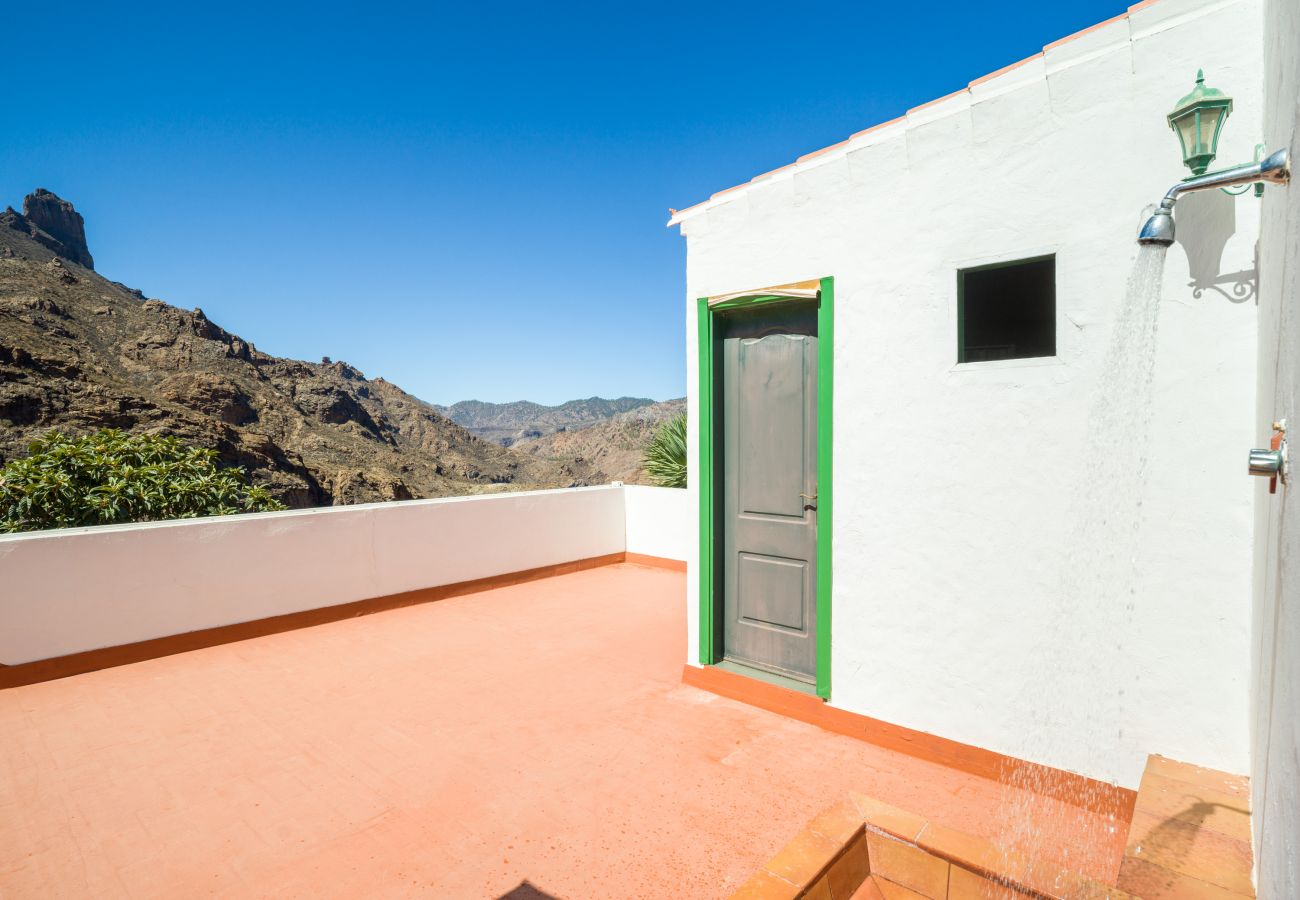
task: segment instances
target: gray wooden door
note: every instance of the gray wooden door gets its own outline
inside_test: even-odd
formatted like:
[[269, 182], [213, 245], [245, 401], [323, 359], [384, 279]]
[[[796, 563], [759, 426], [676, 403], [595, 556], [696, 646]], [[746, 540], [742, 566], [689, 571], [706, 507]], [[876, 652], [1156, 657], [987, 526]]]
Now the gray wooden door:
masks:
[[816, 646], [817, 342], [814, 304], [777, 304], [727, 316], [721, 323], [722, 509], [723, 652], [726, 658], [811, 682], [816, 678]]

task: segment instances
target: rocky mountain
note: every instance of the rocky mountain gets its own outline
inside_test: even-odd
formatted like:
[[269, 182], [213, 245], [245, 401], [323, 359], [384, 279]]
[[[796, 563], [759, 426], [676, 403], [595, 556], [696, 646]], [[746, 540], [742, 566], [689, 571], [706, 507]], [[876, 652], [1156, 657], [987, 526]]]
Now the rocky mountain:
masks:
[[591, 483], [591, 468], [582, 463], [518, 453], [479, 438], [382, 378], [370, 379], [344, 362], [311, 363], [271, 356], [211, 321], [200, 309], [184, 310], [107, 280], [94, 271], [81, 217], [67, 201], [40, 189], [26, 198], [21, 215], [10, 208], [0, 216], [0, 463], [23, 454], [30, 439], [52, 427], [76, 434], [104, 427], [176, 435], [192, 445], [215, 448], [226, 463], [242, 465], [281, 500], [296, 507], [440, 496], [517, 488], [557, 487]]
[[615, 480], [636, 484], [650, 484], [641, 469], [641, 460], [646, 446], [663, 421], [686, 412], [686, 399], [682, 398], [639, 407], [616, 415], [606, 421], [575, 430], [564, 430], [516, 443], [512, 448], [540, 459], [556, 463], [563, 461], [592, 470], [592, 477], [601, 483]]
[[561, 431], [587, 427], [625, 412], [654, 404], [653, 399], [626, 397], [611, 399], [593, 397], [550, 406], [524, 401], [497, 404], [474, 400], [462, 401], [447, 407], [433, 406], [436, 411], [479, 436], [508, 447], [517, 442]]
[[93, 270], [94, 263], [86, 241], [83, 217], [68, 203], [42, 187], [24, 199], [22, 215], [8, 207], [0, 217], [0, 224], [23, 233], [61, 257]]

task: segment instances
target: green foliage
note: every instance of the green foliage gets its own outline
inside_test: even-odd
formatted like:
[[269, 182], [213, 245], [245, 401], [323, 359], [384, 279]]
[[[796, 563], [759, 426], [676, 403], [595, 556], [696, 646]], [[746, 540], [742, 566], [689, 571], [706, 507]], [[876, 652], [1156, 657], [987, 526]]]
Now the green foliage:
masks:
[[687, 416], [683, 413], [664, 422], [659, 428], [645, 450], [641, 466], [653, 482], [658, 486], [683, 488], [687, 486]]
[[190, 447], [174, 437], [126, 434], [116, 429], [107, 429], [75, 439], [53, 430], [29, 445], [30, 455], [7, 463], [0, 471], [0, 533], [207, 516], [286, 509], [262, 487], [247, 485], [242, 468], [218, 469], [216, 451]]

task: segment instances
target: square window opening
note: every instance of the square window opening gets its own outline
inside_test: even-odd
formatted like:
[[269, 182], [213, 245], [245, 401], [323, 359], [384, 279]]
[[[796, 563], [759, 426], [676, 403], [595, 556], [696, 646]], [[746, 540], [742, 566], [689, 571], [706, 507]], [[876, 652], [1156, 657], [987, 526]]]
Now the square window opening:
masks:
[[958, 270], [958, 363], [1056, 356], [1056, 338], [1055, 256], [1047, 256], [1008, 263]]

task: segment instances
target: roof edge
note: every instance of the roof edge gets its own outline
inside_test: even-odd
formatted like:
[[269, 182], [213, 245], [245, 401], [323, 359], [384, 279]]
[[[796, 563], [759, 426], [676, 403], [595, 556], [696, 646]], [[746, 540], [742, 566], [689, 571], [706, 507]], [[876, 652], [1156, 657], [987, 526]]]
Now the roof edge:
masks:
[[793, 162], [755, 176], [749, 180], [717, 192], [707, 199], [680, 210], [669, 208], [670, 217], [665, 227], [677, 226], [702, 211], [720, 198], [757, 182], [767, 180], [778, 174], [845, 146], [851, 141], [888, 126], [904, 122], [915, 113], [970, 92], [971, 88], [984, 84], [1043, 57], [1047, 53], [1110, 24], [1125, 20], [1134, 12], [1154, 5], [1161, 0], [1142, 0], [1126, 8], [1126, 12], [1093, 24], [1043, 46], [1039, 52], [970, 81], [966, 87], [908, 109], [904, 115], [877, 124], [855, 133], [845, 140], [800, 156]]

